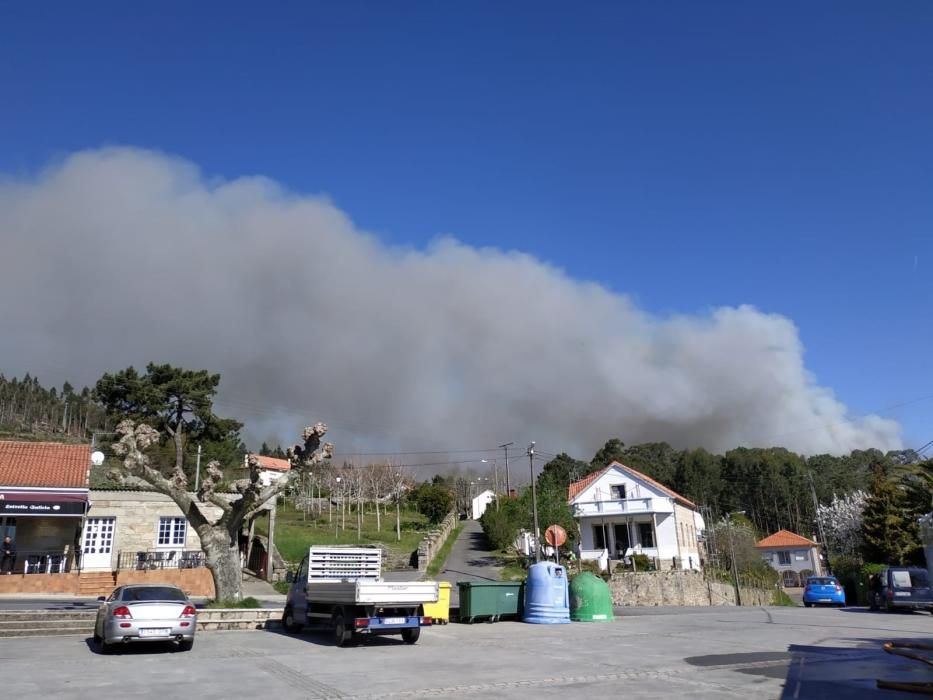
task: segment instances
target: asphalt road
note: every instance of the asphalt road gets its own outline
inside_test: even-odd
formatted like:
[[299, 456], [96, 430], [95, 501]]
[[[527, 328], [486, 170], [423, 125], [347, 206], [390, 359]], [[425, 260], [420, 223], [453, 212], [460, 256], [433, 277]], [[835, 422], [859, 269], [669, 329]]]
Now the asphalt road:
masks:
[[435, 578], [439, 580], [448, 581], [453, 584], [451, 592], [451, 605], [455, 607], [459, 606], [459, 590], [456, 583], [460, 581], [499, 581], [501, 568], [497, 564], [495, 558], [490, 554], [488, 542], [478, 521], [466, 520], [456, 542], [453, 545], [444, 566]]
[[875, 678], [928, 679], [927, 666], [884, 654], [879, 647], [887, 639], [930, 639], [933, 621], [928, 614], [884, 614], [855, 609], [754, 608], [682, 609], [672, 614], [628, 614], [611, 623], [530, 625], [514, 622], [436, 627], [425, 631], [419, 644], [411, 647], [393, 639], [375, 639], [352, 648], [335, 648], [326, 634], [308, 632], [296, 637], [269, 631], [200, 633], [194, 651], [184, 653], [135, 647], [118, 656], [100, 656], [91, 641], [78, 637], [0, 639], [0, 668], [4, 668], [3, 697], [84, 698], [115, 700], [189, 695], [208, 700], [264, 696], [278, 700], [330, 698], [412, 698], [432, 696], [508, 698], [597, 697], [656, 698], [822, 698], [903, 697], [890, 691], [875, 691]]

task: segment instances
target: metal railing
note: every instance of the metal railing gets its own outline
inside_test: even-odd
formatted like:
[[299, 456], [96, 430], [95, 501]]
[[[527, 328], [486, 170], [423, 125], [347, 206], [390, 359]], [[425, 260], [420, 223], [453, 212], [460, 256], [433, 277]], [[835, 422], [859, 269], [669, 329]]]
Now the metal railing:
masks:
[[0, 556], [0, 575], [13, 574], [23, 575], [42, 574], [52, 574], [67, 573], [71, 571], [71, 562], [68, 552], [61, 549], [55, 550], [19, 550], [14, 557]]
[[161, 569], [178, 569], [197, 568], [205, 566], [205, 553], [200, 550], [133, 550], [119, 552], [118, 559], [118, 569], [148, 570]]

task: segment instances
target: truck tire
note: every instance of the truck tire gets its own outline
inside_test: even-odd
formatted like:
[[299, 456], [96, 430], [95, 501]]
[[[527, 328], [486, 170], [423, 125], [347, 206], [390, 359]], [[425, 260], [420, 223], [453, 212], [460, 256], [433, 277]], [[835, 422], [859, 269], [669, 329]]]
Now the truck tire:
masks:
[[349, 646], [353, 638], [353, 630], [347, 626], [347, 620], [342, 610], [335, 613], [333, 620], [334, 632], [334, 639], [336, 646], [341, 647]]
[[403, 629], [401, 634], [403, 641], [407, 644], [415, 644], [419, 640], [421, 631], [420, 627], [415, 628], [409, 628]]
[[293, 610], [291, 606], [287, 606], [283, 612], [282, 625], [286, 632], [293, 634], [299, 633], [302, 629], [301, 623], [295, 620]]

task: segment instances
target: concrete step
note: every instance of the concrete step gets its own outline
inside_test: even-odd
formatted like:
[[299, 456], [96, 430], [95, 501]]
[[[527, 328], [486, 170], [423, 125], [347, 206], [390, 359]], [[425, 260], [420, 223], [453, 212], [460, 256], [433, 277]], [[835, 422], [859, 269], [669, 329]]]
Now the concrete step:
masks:
[[198, 631], [246, 630], [263, 629], [272, 629], [281, 627], [281, 619], [272, 619], [262, 620], [254, 618], [229, 618], [227, 619], [198, 621]]
[[0, 620], [0, 636], [7, 631], [22, 629], [69, 629], [80, 630], [85, 629], [89, 630], [93, 628], [95, 622], [94, 618], [86, 620], [75, 619], [61, 620], [39, 620], [35, 619], [29, 620]]
[[86, 629], [41, 629], [29, 628], [14, 630], [6, 630], [0, 633], [0, 638], [44, 637], [72, 636], [89, 637], [93, 635], [93, 626]]
[[82, 611], [45, 611], [26, 610], [22, 611], [0, 611], [0, 622], [27, 621], [40, 621], [44, 620], [57, 621], [80, 620], [89, 620], [93, 622], [96, 616], [96, 610]]

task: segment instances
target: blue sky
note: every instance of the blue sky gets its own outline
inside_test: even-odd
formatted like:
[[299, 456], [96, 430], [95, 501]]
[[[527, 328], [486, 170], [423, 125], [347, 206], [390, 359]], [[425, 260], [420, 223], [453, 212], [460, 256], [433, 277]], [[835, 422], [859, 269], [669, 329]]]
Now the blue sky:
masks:
[[930, 370], [933, 232], [933, 4], [928, 2], [844, 2], [762, 4], [733, 2], [601, 3], [283, 3], [261, 7], [253, 3], [5, 3], [0, 9], [0, 172], [18, 178], [78, 149], [123, 143], [178, 154], [220, 178], [261, 173], [297, 191], [325, 193], [359, 224], [391, 243], [421, 246], [446, 233], [473, 245], [525, 250], [581, 279], [591, 279], [634, 297], [643, 308], [662, 315], [746, 303], [792, 318], [800, 327], [808, 367], [856, 412], [881, 412], [902, 422], [909, 445], [933, 440], [933, 398], [933, 374]]

